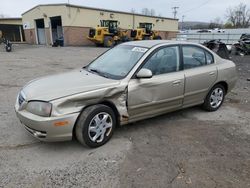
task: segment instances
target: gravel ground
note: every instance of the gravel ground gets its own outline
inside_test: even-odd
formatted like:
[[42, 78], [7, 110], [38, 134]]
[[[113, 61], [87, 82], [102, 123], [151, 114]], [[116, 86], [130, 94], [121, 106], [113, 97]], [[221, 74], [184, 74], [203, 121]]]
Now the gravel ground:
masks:
[[40, 46], [16, 45], [12, 53], [7, 53], [0, 47], [0, 182], [0, 187], [139, 187], [227, 187], [250, 187], [250, 102], [250, 81], [246, 81], [250, 76], [250, 57], [232, 57], [237, 65], [239, 79], [233, 91], [229, 93], [223, 106], [217, 112], [207, 113], [196, 107], [187, 109], [131, 124], [117, 129], [111, 141], [102, 147], [95, 149], [84, 148], [74, 140], [69, 142], [53, 143], [45, 143], [38, 141], [29, 135], [22, 127], [15, 115], [13, 107], [18, 92], [24, 84], [33, 79], [38, 77], [79, 68], [85, 65], [107, 49], [103, 48], [73, 47], [53, 48]]

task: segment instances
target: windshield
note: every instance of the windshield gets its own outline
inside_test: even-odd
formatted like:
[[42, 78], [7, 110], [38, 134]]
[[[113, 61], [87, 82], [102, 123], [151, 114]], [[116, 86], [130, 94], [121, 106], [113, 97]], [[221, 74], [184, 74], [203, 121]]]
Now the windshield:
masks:
[[146, 48], [138, 47], [127, 45], [120, 45], [108, 51], [95, 60], [87, 67], [86, 67], [89, 72], [92, 72], [108, 78], [115, 79], [121, 79], [125, 77], [139, 60], [148, 49]]

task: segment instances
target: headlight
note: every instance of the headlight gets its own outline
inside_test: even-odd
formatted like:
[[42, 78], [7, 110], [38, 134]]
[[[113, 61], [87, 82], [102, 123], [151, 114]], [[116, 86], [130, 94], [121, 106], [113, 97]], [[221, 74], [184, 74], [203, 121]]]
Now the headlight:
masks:
[[52, 108], [52, 104], [47, 102], [37, 101], [32, 101], [27, 104], [26, 110], [36, 115], [42, 116], [45, 117], [49, 117], [51, 113]]

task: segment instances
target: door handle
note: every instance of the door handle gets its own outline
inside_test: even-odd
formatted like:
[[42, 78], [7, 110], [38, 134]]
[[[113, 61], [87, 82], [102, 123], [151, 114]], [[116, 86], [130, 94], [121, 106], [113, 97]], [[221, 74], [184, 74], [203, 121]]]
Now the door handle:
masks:
[[178, 85], [182, 82], [179, 80], [174, 81], [172, 84], [174, 85]]
[[215, 72], [210, 72], [209, 75], [213, 76], [214, 74], [215, 76]]

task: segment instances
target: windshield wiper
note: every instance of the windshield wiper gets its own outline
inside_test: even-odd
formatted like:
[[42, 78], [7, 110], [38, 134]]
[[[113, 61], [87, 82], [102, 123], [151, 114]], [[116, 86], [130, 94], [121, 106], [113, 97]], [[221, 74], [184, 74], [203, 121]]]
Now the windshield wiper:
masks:
[[101, 76], [108, 78], [109, 78], [108, 75], [96, 69], [90, 68], [91, 69], [87, 69], [90, 71], [96, 73]]
[[101, 72], [99, 70], [95, 69], [91, 69], [93, 68], [87, 70], [90, 70], [88, 71], [94, 72], [99, 74]]

